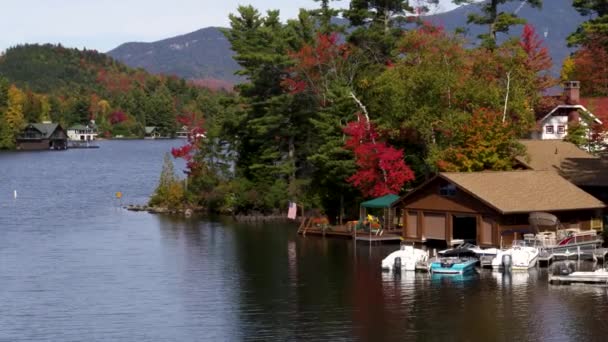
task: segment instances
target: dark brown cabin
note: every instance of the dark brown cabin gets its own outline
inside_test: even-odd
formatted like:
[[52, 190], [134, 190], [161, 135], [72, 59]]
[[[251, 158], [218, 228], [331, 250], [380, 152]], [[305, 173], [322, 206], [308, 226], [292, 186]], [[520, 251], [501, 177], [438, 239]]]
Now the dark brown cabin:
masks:
[[404, 239], [411, 242], [436, 242], [451, 245], [453, 240], [462, 240], [475, 243], [484, 247], [509, 246], [513, 239], [521, 239], [521, 234], [530, 232], [531, 228], [528, 223], [528, 217], [531, 212], [548, 212], [556, 215], [566, 228], [578, 228], [583, 230], [602, 229], [601, 212], [605, 205], [599, 200], [580, 189], [553, 171], [506, 171], [497, 172], [441, 173], [400, 199], [395, 205], [398, 210], [402, 210], [403, 224], [402, 234]]
[[29, 123], [24, 129], [21, 134], [17, 137], [16, 141], [18, 150], [63, 150], [67, 149], [67, 135], [64, 129], [58, 123]]

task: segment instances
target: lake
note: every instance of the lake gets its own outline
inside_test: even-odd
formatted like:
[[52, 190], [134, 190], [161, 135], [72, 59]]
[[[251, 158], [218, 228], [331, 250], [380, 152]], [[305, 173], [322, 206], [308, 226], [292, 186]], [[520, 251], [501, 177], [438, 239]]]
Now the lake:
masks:
[[[150, 141], [101, 141], [99, 149], [46, 152], [0, 153], [0, 341], [169, 341], [312, 340], [526, 341], [604, 341], [608, 335], [608, 292], [605, 287], [548, 285], [546, 268], [507, 275], [485, 270], [464, 278], [435, 278], [423, 273], [398, 276], [380, 272], [380, 260], [398, 247], [393, 245], [371, 247], [350, 241], [297, 236], [295, 225], [281, 224], [250, 225], [233, 223], [230, 219], [176, 218], [124, 211], [121, 205], [145, 203], [158, 182], [164, 153], [182, 142], [177, 140]], [[124, 196], [119, 200], [114, 196], [119, 190]], [[184, 167], [176, 162], [176, 170]]]

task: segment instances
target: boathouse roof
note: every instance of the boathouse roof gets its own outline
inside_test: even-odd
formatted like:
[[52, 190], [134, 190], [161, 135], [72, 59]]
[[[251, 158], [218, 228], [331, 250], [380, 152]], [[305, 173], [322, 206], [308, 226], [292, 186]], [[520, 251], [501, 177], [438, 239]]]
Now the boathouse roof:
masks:
[[503, 171], [440, 173], [439, 177], [443, 178], [474, 197], [503, 214], [526, 213], [537, 211], [561, 211], [605, 208], [605, 204], [587, 193], [553, 171], [527, 171]]
[[27, 125], [30, 127], [36, 128], [35, 129], [42, 133], [44, 139], [50, 138], [50, 137], [55, 131], [58, 128], [59, 124], [57, 123], [31, 123]]

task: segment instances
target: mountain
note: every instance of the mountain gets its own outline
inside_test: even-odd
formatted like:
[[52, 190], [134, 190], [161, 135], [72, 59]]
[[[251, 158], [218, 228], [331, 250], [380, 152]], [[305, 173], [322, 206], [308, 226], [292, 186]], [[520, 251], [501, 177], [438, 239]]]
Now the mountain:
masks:
[[228, 41], [218, 27], [208, 27], [191, 33], [150, 43], [141, 43], [136, 42], [123, 44], [107, 53], [114, 58], [130, 66], [143, 68], [153, 73], [171, 74], [190, 80], [199, 80], [204, 83], [208, 79], [212, 83], [218, 80], [233, 83], [239, 82], [241, 78], [233, 74], [239, 67], [232, 57], [234, 54]]
[[[501, 6], [498, 10], [509, 13], [515, 13], [520, 17], [526, 19], [529, 24], [533, 25], [547, 47], [553, 60], [555, 73], [559, 73], [563, 60], [574, 50], [567, 47], [566, 39], [586, 18], [580, 15], [572, 6], [572, 0], [545, 0], [542, 9], [533, 8], [525, 1], [514, 1]], [[466, 24], [469, 13], [480, 13], [479, 6], [475, 5], [469, 5], [460, 7], [449, 12], [434, 15], [428, 19], [432, 22], [443, 27], [450, 32], [458, 28], [464, 28], [468, 39], [475, 41], [477, 36], [488, 31], [487, 26], [471, 25]], [[523, 25], [516, 26], [509, 32], [509, 36], [520, 36], [523, 30]], [[499, 34], [497, 39], [504, 41], [507, 37], [503, 34]]]
[[[220, 81], [235, 83], [243, 79], [233, 74], [240, 66], [231, 58], [234, 54], [229, 43], [218, 27], [209, 27], [184, 35], [150, 43], [126, 43], [108, 52], [110, 56], [132, 67], [141, 67], [153, 73], [173, 74], [188, 79], [203, 79], [203, 83], [211, 78], [211, 83]], [[585, 19], [572, 6], [572, 0], [545, 0], [541, 10], [533, 8], [524, 1], [510, 2], [500, 7], [500, 11], [515, 12], [535, 27], [540, 36], [544, 38], [554, 62], [554, 72], [558, 72], [564, 59], [572, 50], [567, 47], [566, 39]], [[478, 5], [466, 5], [448, 12], [437, 14], [427, 17], [429, 21], [444, 26], [449, 32], [461, 27], [466, 29], [468, 38], [475, 42], [477, 35], [487, 31], [487, 26], [470, 25], [466, 24], [468, 13], [479, 12]], [[519, 36], [523, 30], [521, 25], [510, 32], [510, 36]], [[499, 39], [505, 39], [504, 35], [499, 35]]]

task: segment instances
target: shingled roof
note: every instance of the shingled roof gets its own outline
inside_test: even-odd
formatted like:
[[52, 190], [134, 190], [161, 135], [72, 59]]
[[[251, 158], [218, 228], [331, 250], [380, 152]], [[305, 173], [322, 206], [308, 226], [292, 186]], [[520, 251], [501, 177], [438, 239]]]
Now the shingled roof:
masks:
[[503, 214], [526, 213], [537, 211], [559, 211], [593, 209], [605, 208], [605, 203], [588, 194], [553, 171], [504, 171], [502, 172], [474, 172], [440, 173], [439, 177], [443, 178], [474, 197]]
[[548, 170], [556, 171], [561, 168], [562, 163], [568, 159], [600, 159], [592, 155], [573, 144], [562, 140], [519, 140], [520, 143], [525, 146], [527, 154], [523, 156], [516, 157], [517, 161], [530, 169], [539, 171]]
[[515, 158], [519, 163], [532, 170], [541, 171], [553, 171], [558, 173], [570, 181], [581, 186], [608, 186], [608, 161], [590, 154], [571, 143], [560, 140], [519, 140], [526, 148], [528, 154]]
[[28, 125], [33, 127], [37, 130], [42, 133], [44, 139], [48, 139], [55, 131], [59, 125], [58, 123], [31, 123]]

